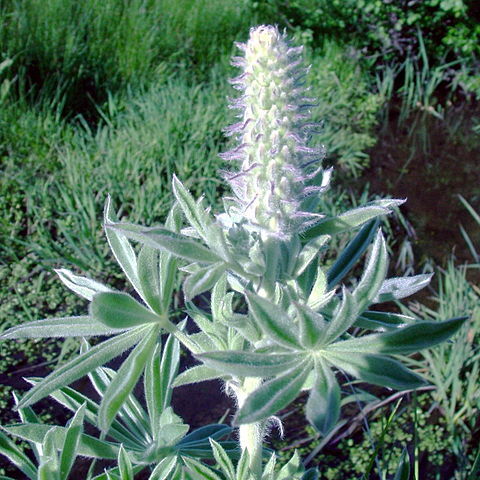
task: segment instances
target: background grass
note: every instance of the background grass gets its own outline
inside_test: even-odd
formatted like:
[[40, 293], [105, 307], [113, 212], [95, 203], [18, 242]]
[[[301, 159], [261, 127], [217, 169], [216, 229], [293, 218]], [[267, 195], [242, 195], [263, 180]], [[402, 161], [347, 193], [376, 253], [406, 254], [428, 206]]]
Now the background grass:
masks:
[[[261, 22], [276, 23], [295, 36], [296, 42], [307, 45], [307, 59], [312, 66], [308, 80], [319, 105], [312, 112], [324, 125], [315, 142], [327, 145], [327, 164], [334, 164], [342, 182], [322, 204], [323, 211], [335, 213], [358, 202], [365, 185], [355, 189], [353, 178], [368, 168], [370, 152], [384, 126], [394, 119], [396, 128], [411, 128], [411, 115], [421, 110], [442, 120], [447, 103], [469, 102], [469, 112], [474, 111], [478, 86], [478, 45], [471, 41], [475, 34], [473, 1], [448, 2], [464, 8], [434, 7], [435, 0], [415, 4], [414, 12], [437, 9], [431, 19], [400, 14], [396, 31], [389, 23], [400, 2], [372, 2], [368, 10], [361, 0], [342, 2], [219, 0], [106, 0], [102, 2], [63, 0], [0, 0], [0, 296], [0, 329], [32, 319], [83, 312], [83, 303], [65, 291], [51, 270], [57, 266], [72, 268], [122, 288], [121, 276], [114, 266], [101, 228], [102, 208], [109, 193], [120, 216], [149, 226], [164, 220], [171, 203], [170, 178], [175, 172], [197, 196], [205, 194], [209, 202], [216, 205], [223, 191], [217, 172], [223, 165], [217, 154], [228, 148], [221, 129], [234, 120], [226, 99], [234, 93], [227, 80], [237, 73], [228, 63], [236, 41], [245, 41], [250, 27]], [[7, 405], [15, 372], [34, 363], [56, 361], [63, 344], [26, 342], [2, 342], [0, 368], [7, 382], [0, 397], [0, 407]], [[452, 266], [436, 297], [443, 299], [429, 309], [415, 306], [422, 315], [441, 318], [477, 298], [470, 281]], [[434, 401], [457, 408], [462, 397], [456, 386]], [[471, 439], [475, 426], [470, 425], [450, 438]], [[392, 223], [395, 244], [400, 244], [405, 232]], [[478, 368], [457, 359], [459, 371], [468, 373]], [[411, 49], [397, 50], [391, 45], [405, 38]], [[447, 346], [439, 354], [446, 363], [452, 356]], [[480, 407], [470, 399], [469, 415], [473, 417]], [[457, 290], [446, 290], [451, 278]], [[477, 196], [467, 198], [476, 209]], [[458, 458], [466, 458], [463, 450], [457, 448]], [[474, 113], [471, 124], [480, 124]], [[479, 322], [471, 324], [477, 333]]]

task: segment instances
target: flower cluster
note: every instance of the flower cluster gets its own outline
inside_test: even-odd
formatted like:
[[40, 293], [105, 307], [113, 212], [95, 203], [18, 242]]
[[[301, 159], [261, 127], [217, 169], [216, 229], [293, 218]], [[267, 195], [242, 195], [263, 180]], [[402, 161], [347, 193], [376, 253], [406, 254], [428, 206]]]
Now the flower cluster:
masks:
[[311, 194], [325, 190], [329, 184], [330, 171], [325, 171], [320, 186], [308, 185], [309, 181], [317, 177], [322, 171], [321, 161], [324, 155], [324, 147], [312, 148], [307, 145], [311, 134], [319, 125], [310, 121], [309, 109], [313, 106], [313, 99], [306, 96], [308, 90], [301, 82], [308, 69], [302, 66], [302, 47], [291, 47], [288, 43], [285, 34], [281, 34], [275, 26], [260, 26], [251, 30], [248, 44], [236, 44], [245, 54], [241, 57], [234, 57], [232, 64], [243, 69], [243, 73], [231, 81], [235, 88], [244, 92], [240, 97], [232, 101], [231, 107], [240, 110], [240, 121], [226, 129], [227, 135], [235, 135], [239, 143], [237, 147], [220, 155], [225, 160], [239, 161], [241, 165], [239, 171], [225, 173], [226, 177], [236, 197], [228, 213], [233, 217], [239, 216], [261, 231], [282, 238], [288, 238], [291, 233], [302, 231], [321, 217], [302, 208], [303, 200]]

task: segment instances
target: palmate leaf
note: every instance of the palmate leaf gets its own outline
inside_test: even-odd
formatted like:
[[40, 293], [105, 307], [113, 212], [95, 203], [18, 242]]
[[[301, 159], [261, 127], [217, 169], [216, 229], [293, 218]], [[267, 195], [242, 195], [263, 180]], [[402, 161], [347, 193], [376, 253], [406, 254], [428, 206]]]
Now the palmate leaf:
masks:
[[223, 471], [227, 478], [227, 480], [235, 480], [235, 469], [231, 460], [227, 453], [222, 446], [213, 439], [209, 439], [212, 449], [214, 457], [219, 467]]
[[184, 293], [187, 300], [191, 300], [196, 296], [204, 292], [212, 289], [225, 272], [225, 266], [223, 262], [202, 268], [188, 276], [184, 284]]
[[[84, 395], [69, 387], [63, 387], [49, 395], [49, 396], [72, 412], [76, 412], [80, 408], [82, 404], [86, 404], [85, 413], [85, 420], [89, 422], [93, 426], [97, 427], [98, 423], [97, 420], [99, 405]], [[119, 421], [114, 420], [108, 434], [118, 442], [130, 447], [139, 443], [136, 439]], [[40, 382], [41, 378], [30, 378], [26, 380], [34, 385]], [[40, 423], [36, 422], [31, 419], [26, 419], [22, 418], [23, 423]], [[19, 409], [20, 414], [25, 409]]]
[[330, 289], [341, 282], [344, 277], [351, 269], [369, 246], [378, 228], [379, 220], [375, 219], [366, 224], [361, 229], [345, 248], [330, 268], [327, 275], [328, 287]]
[[80, 296], [90, 301], [91, 301], [96, 293], [112, 291], [110, 288], [94, 280], [77, 275], [67, 269], [57, 269], [55, 271], [61, 280], [67, 287]]
[[38, 480], [60, 480], [59, 469], [58, 456], [54, 441], [54, 428], [51, 428], [45, 436], [42, 447], [43, 453], [40, 459], [38, 470]]
[[148, 480], [166, 480], [170, 478], [169, 476], [172, 471], [175, 467], [177, 463], [177, 457], [167, 457], [160, 460], [153, 470]]
[[354, 297], [344, 286], [342, 289], [342, 301], [334, 315], [331, 321], [328, 325], [327, 330], [324, 336], [324, 343], [327, 344], [339, 337], [351, 327], [355, 323], [358, 312], [358, 308]]
[[163, 290], [161, 285], [164, 280], [164, 273], [160, 269], [160, 257], [162, 253], [158, 250], [144, 244], [138, 256], [138, 274], [139, 282], [141, 286], [144, 298], [148, 306], [156, 313], [161, 315], [163, 313], [162, 290]]
[[155, 314], [128, 295], [124, 293], [116, 292], [106, 292], [95, 295], [90, 305], [90, 314], [94, 319], [103, 324], [112, 328], [122, 328], [126, 329], [146, 324], [156, 324], [161, 325], [165, 324], [165, 317]]
[[[103, 473], [99, 474], [92, 478], [92, 480], [122, 480], [120, 476], [119, 469], [118, 467], [114, 467], [104, 471]], [[133, 467], [133, 473], [135, 474], [139, 473], [143, 470], [144, 470], [146, 466], [144, 465], [136, 465], [134, 466]]]
[[[145, 440], [151, 435], [148, 415], [134, 395], [128, 395], [125, 400], [112, 423], [113, 426], [118, 422], [125, 426], [133, 440], [137, 449], [139, 444], [144, 446]], [[100, 367], [89, 373], [89, 379], [100, 397], [103, 398], [105, 394], [116, 374], [116, 371], [105, 367]]]
[[[11, 435], [30, 442], [43, 443], [46, 435], [51, 429], [56, 450], [61, 450], [65, 442], [65, 436], [68, 429], [64, 427], [41, 424], [35, 424], [28, 423], [24, 424], [17, 424], [0, 427], [6, 432]], [[108, 459], [116, 459], [118, 454], [118, 445], [104, 440], [100, 440], [84, 433], [80, 435], [80, 440], [78, 444], [77, 451], [79, 455], [91, 458]]]
[[215, 351], [196, 355], [196, 357], [210, 367], [219, 371], [233, 376], [246, 377], [270, 377], [284, 372], [296, 366], [303, 358], [302, 354], [292, 353], [279, 354], [281, 353], [270, 354], [240, 351]]
[[320, 358], [315, 365], [315, 380], [306, 405], [306, 416], [309, 422], [323, 435], [327, 435], [336, 424], [338, 420], [340, 412], [340, 399], [341, 395], [340, 388], [331, 369]]
[[59, 472], [61, 480], [67, 480], [69, 474], [75, 460], [82, 433], [83, 433], [83, 424], [86, 404], [83, 404], [74, 415], [67, 425], [67, 430], [65, 436], [65, 440], [60, 455], [60, 465]]
[[323, 246], [327, 243], [330, 238], [330, 235], [323, 235], [312, 240], [305, 245], [298, 256], [294, 270], [291, 277], [295, 278], [299, 277], [317, 256]]
[[380, 303], [388, 301], [401, 299], [412, 295], [422, 289], [429, 284], [433, 274], [422, 274], [409, 277], [397, 277], [388, 279], [384, 281], [377, 295], [373, 300], [373, 303]]
[[136, 346], [129, 355], [115, 375], [104, 394], [98, 415], [99, 427], [106, 434], [115, 416], [135, 386], [154, 350], [156, 344], [160, 329], [154, 326], [147, 331], [145, 337]]
[[299, 326], [299, 339], [302, 346], [307, 349], [313, 348], [315, 346], [323, 340], [327, 326], [323, 316], [312, 310], [307, 306], [294, 302], [294, 304], [298, 314], [297, 319]]
[[359, 316], [357, 318], [354, 325], [358, 327], [373, 330], [392, 330], [401, 328], [415, 321], [413, 317], [389, 312], [371, 311], [365, 311]]
[[355, 300], [357, 304], [359, 313], [363, 312], [373, 301], [378, 293], [385, 279], [388, 268], [388, 257], [384, 237], [379, 229], [367, 261], [366, 266], [361, 278], [353, 293]]
[[158, 428], [161, 412], [165, 410], [170, 404], [172, 392], [172, 385], [178, 371], [179, 366], [180, 352], [179, 342], [174, 337], [170, 335], [164, 345], [162, 355], [160, 358], [160, 345], [157, 346], [146, 365], [144, 379], [144, 387], [146, 403], [154, 440], [158, 433]]
[[4, 455], [20, 470], [28, 477], [32, 480], [35, 480], [37, 477], [37, 470], [35, 466], [32, 462], [15, 443], [10, 440], [1, 430], [0, 432], [0, 454]]
[[296, 328], [292, 321], [283, 309], [268, 300], [257, 295], [251, 292], [245, 292], [249, 308], [258, 325], [267, 337], [282, 346], [292, 349], [302, 349], [298, 342]]
[[339, 342], [332, 344], [327, 347], [327, 351], [341, 352], [345, 353], [349, 352], [383, 354], [410, 354], [435, 345], [444, 341], [456, 333], [468, 317], [459, 317], [441, 322], [433, 321], [421, 321], [416, 323], [391, 332], [368, 335]]
[[329, 351], [324, 352], [324, 357], [330, 363], [357, 378], [365, 382], [381, 386], [400, 390], [415, 389], [425, 385], [425, 380], [420, 376], [409, 370], [397, 361], [385, 356], [370, 354], [364, 354], [348, 352]]
[[85, 337], [101, 335], [109, 335], [122, 332], [126, 328], [115, 328], [99, 322], [89, 316], [77, 316], [75, 317], [66, 317], [33, 321], [13, 327], [5, 331], [0, 337], [1, 340], [8, 339], [30, 338]]
[[286, 406], [296, 398], [300, 392], [312, 366], [312, 360], [306, 358], [295, 367], [287, 371], [283, 374], [262, 384], [259, 388], [249, 395], [238, 412], [235, 421], [238, 425], [251, 423], [263, 420], [273, 415]]
[[216, 263], [222, 261], [221, 258], [199, 242], [187, 236], [159, 227], [146, 228], [141, 226], [123, 223], [121, 224], [107, 225], [107, 229], [112, 229], [132, 239], [155, 248], [166, 251], [176, 256], [193, 262], [206, 263]]
[[119, 470], [120, 478], [123, 480], [134, 480], [134, 475], [132, 465], [132, 463], [128, 454], [123, 447], [123, 445], [120, 445], [117, 461]]
[[322, 221], [302, 234], [302, 236], [305, 240], [309, 240], [325, 234], [329, 235], [336, 234], [353, 229], [362, 225], [375, 218], [391, 213], [391, 208], [404, 203], [404, 200], [386, 199], [386, 200], [374, 202], [374, 204], [369, 205], [352, 209], [336, 217], [330, 218]]
[[208, 467], [197, 460], [193, 458], [186, 457], [182, 457], [182, 461], [188, 469], [190, 476], [191, 480], [222, 480], [222, 478]]
[[173, 174], [172, 181], [172, 189], [175, 197], [189, 223], [206, 242], [207, 238], [208, 227], [213, 223], [213, 220], [209, 214], [194, 200], [192, 196], [176, 176]]
[[176, 377], [172, 387], [177, 387], [189, 384], [196, 383], [216, 379], [222, 376], [222, 375], [218, 370], [208, 367], [205, 365], [197, 365], [183, 372]]
[[115, 258], [127, 277], [129, 281], [133, 286], [139, 295], [142, 295], [142, 291], [137, 272], [137, 259], [135, 253], [126, 236], [119, 231], [109, 228], [105, 228], [109, 225], [113, 225], [117, 224], [117, 219], [112, 204], [110, 196], [108, 196], [104, 209], [104, 227], [107, 239]]
[[20, 408], [28, 406], [34, 403], [53, 392], [62, 386], [67, 385], [77, 380], [101, 365], [106, 363], [134, 345], [143, 338], [148, 331], [150, 327], [138, 327], [138, 328], [122, 333], [93, 347], [88, 351], [71, 360], [54, 371], [23, 396], [19, 404]]

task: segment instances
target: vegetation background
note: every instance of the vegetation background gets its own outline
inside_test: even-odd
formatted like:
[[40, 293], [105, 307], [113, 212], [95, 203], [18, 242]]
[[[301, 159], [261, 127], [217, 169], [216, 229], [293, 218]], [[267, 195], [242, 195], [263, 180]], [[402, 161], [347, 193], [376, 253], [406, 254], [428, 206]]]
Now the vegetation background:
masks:
[[[197, 196], [204, 193], [211, 202], [219, 201], [224, 188], [216, 172], [224, 166], [217, 154], [227, 146], [221, 130], [233, 120], [225, 99], [233, 93], [227, 80], [236, 74], [229, 64], [234, 41], [245, 41], [250, 27], [262, 23], [276, 23], [306, 47], [312, 93], [319, 100], [313, 114], [324, 123], [316, 141], [327, 145], [327, 163], [335, 165], [335, 192], [320, 208], [333, 213], [369, 197], [386, 193], [409, 198], [406, 207], [389, 223], [391, 248], [399, 260], [394, 268], [406, 273], [418, 269], [438, 271], [432, 291], [408, 307], [420, 315], [440, 319], [467, 313], [472, 319], [454, 342], [411, 362], [422, 362], [437, 389], [401, 406], [386, 432], [378, 407], [348, 435], [322, 446], [303, 425], [287, 422], [287, 437], [279, 447], [287, 452], [296, 445], [325, 466], [325, 478], [352, 478], [359, 475], [376, 455], [376, 473], [388, 472], [404, 446], [417, 449], [418, 467], [431, 479], [465, 478], [472, 469], [480, 436], [479, 328], [480, 172], [478, 165], [480, 141], [480, 3], [474, 0], [237, 0], [96, 0], [0, 0], [0, 329], [47, 316], [82, 312], [83, 304], [63, 288], [52, 269], [67, 266], [123, 288], [122, 280], [107, 250], [101, 227], [101, 211], [108, 192], [128, 220], [151, 225], [164, 219], [171, 203], [170, 180], [174, 171]], [[75, 342], [2, 342], [0, 362], [0, 406], [3, 423], [14, 421], [10, 393], [27, 388], [21, 377], [43, 374], [78, 348]], [[57, 415], [45, 408], [43, 416]]]

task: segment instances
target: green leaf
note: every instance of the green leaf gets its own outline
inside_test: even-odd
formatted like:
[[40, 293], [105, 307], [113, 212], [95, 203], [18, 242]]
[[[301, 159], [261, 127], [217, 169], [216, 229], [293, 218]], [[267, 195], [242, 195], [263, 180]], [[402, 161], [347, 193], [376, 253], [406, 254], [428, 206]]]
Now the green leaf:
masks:
[[118, 461], [117, 459], [119, 470], [121, 480], [134, 480], [132, 465], [131, 461], [128, 454], [124, 448], [121, 444], [118, 455]]
[[139, 341], [147, 333], [147, 328], [136, 328], [136, 329], [126, 332], [99, 344], [65, 364], [55, 370], [32, 389], [24, 395], [20, 402], [19, 407], [22, 408], [30, 405], [50, 394], [62, 386], [67, 385], [82, 377], [99, 366], [106, 363], [126, 350]]
[[317, 345], [322, 339], [324, 337], [327, 325], [322, 315], [315, 312], [308, 307], [295, 302], [294, 304], [298, 313], [297, 318], [299, 326], [300, 343], [304, 348], [309, 349]]
[[319, 480], [319, 473], [317, 469], [315, 468], [310, 468], [304, 473], [301, 479], [302, 480]]
[[377, 295], [373, 300], [373, 303], [380, 303], [404, 298], [414, 294], [429, 284], [433, 274], [424, 274], [408, 277], [397, 277], [388, 279], [384, 281]]
[[346, 275], [356, 263], [368, 247], [378, 227], [378, 218], [367, 223], [350, 242], [330, 268], [327, 275], [328, 289], [332, 289], [335, 285], [339, 284]]
[[266, 465], [265, 465], [262, 477], [262, 480], [276, 480], [274, 475], [275, 473], [276, 458], [276, 454], [272, 453]]
[[363, 354], [348, 352], [334, 352], [329, 350], [324, 353], [326, 359], [332, 364], [357, 378], [365, 382], [399, 390], [415, 389], [425, 385], [425, 380], [420, 376], [407, 369], [400, 363], [388, 357], [370, 354]]
[[197, 365], [183, 372], [174, 379], [173, 387], [177, 387], [189, 384], [202, 382], [219, 378], [222, 375], [215, 369], [213, 369], [204, 365]]
[[336, 425], [340, 414], [340, 388], [336, 379], [330, 368], [320, 359], [315, 367], [315, 380], [306, 405], [306, 416], [309, 422], [325, 437]]
[[56, 269], [55, 271], [61, 280], [67, 287], [80, 296], [90, 301], [91, 301], [96, 293], [112, 291], [110, 288], [98, 282], [85, 277], [79, 276], [66, 269]]
[[[97, 420], [99, 405], [84, 395], [69, 387], [63, 387], [58, 390], [50, 394], [50, 397], [74, 413], [84, 404], [86, 405], [85, 414], [85, 419], [92, 425], [97, 427]], [[108, 435], [110, 436], [120, 443], [131, 446], [138, 443], [135, 438], [120, 422], [114, 421]], [[40, 383], [41, 379], [28, 378], [27, 381], [34, 385]], [[31, 420], [21, 420], [27, 423], [36, 423]], [[21, 412], [23, 409], [19, 409]]]
[[221, 278], [225, 271], [225, 263], [218, 263], [198, 270], [198, 271], [188, 276], [188, 277], [184, 283], [184, 293], [187, 301], [200, 294], [213, 288], [217, 281]]
[[10, 328], [1, 335], [0, 339], [40, 338], [73, 337], [84, 337], [102, 335], [109, 335], [124, 331], [125, 329], [111, 327], [98, 322], [90, 316], [78, 316], [76, 317], [66, 317], [33, 321]]
[[177, 463], [177, 457], [167, 457], [160, 460], [152, 472], [148, 480], [168, 480], [170, 474], [175, 467]]
[[[66, 428], [58, 426], [53, 427], [49, 425], [28, 423], [26, 424], [7, 425], [9, 426], [0, 427], [9, 434], [27, 441], [38, 443], [43, 443], [45, 437], [51, 429], [53, 432], [53, 437], [56, 449], [60, 451], [65, 442]], [[116, 459], [118, 452], [118, 446], [113, 443], [97, 439], [91, 436], [85, 434], [81, 434], [77, 452], [81, 456], [85, 456], [91, 458]]]
[[110, 196], [108, 195], [104, 210], [104, 227], [108, 242], [116, 260], [121, 267], [130, 282], [134, 287], [137, 292], [141, 295], [141, 288], [137, 273], [137, 261], [135, 253], [132, 247], [124, 234], [120, 231], [110, 228], [111, 226], [116, 224], [116, 217], [114, 213]]
[[58, 457], [54, 442], [54, 427], [49, 429], [44, 438], [42, 447], [43, 451], [38, 470], [38, 480], [60, 480], [58, 460]]
[[115, 224], [108, 227], [122, 233], [132, 239], [155, 248], [169, 252], [176, 256], [190, 261], [204, 263], [216, 263], [222, 261], [222, 259], [206, 247], [197, 241], [187, 236], [170, 231], [164, 228], [158, 227], [147, 228], [129, 224]]
[[317, 311], [335, 295], [334, 289], [329, 292], [326, 291], [327, 285], [326, 276], [320, 264], [317, 269], [316, 277], [311, 291], [307, 292], [308, 296], [307, 305], [314, 310]]
[[228, 480], [235, 480], [235, 470], [232, 462], [228, 455], [221, 445], [214, 440], [210, 438], [209, 440], [211, 445], [214, 457], [218, 465], [222, 470], [225, 474]]
[[196, 460], [192, 458], [186, 457], [182, 457], [182, 460], [186, 466], [193, 476], [192, 478], [196, 480], [222, 480], [220, 476], [218, 475], [205, 465]]
[[322, 247], [326, 244], [330, 237], [329, 235], [322, 235], [321, 237], [315, 238], [306, 244], [301, 251], [299, 255], [293, 272], [291, 277], [295, 278], [299, 277], [316, 257], [320, 251]]
[[204, 240], [207, 240], [206, 235], [209, 226], [212, 222], [212, 219], [200, 205], [196, 203], [192, 196], [175, 175], [173, 175], [172, 182], [172, 189], [176, 199], [187, 219], [190, 224]]
[[395, 476], [393, 480], [409, 480], [410, 478], [410, 459], [408, 453], [408, 449], [404, 448]]
[[277, 480], [291, 480], [299, 478], [299, 474], [303, 473], [304, 469], [301, 463], [300, 457], [299, 456], [298, 451], [295, 450], [294, 454], [287, 464], [284, 465], [278, 473]]
[[[122, 480], [119, 475], [119, 469], [118, 467], [114, 467], [104, 471], [104, 472], [92, 478], [92, 480], [106, 480], [115, 479]], [[146, 465], [135, 465], [133, 468], [133, 473], [135, 474], [139, 473], [146, 468]]]
[[456, 333], [468, 317], [459, 317], [441, 322], [435, 321], [422, 321], [391, 332], [386, 333], [372, 334], [335, 343], [328, 346], [328, 351], [391, 354], [408, 354], [417, 352], [420, 350], [431, 347], [444, 341]]
[[21, 449], [7, 437], [4, 433], [0, 431], [0, 454], [4, 455], [20, 470], [27, 476], [32, 480], [36, 480], [37, 476], [37, 469], [28, 457], [24, 454]]
[[282, 373], [296, 365], [303, 356], [295, 353], [281, 353], [270, 354], [240, 351], [215, 351], [196, 355], [194, 356], [210, 367], [233, 376], [247, 377], [267, 377]]
[[162, 301], [162, 292], [161, 283], [163, 280], [159, 265], [161, 252], [149, 246], [144, 245], [141, 250], [138, 257], [138, 275], [144, 298], [147, 304], [152, 310], [158, 314], [163, 314]]
[[342, 289], [342, 301], [338, 309], [334, 314], [333, 318], [328, 326], [324, 341], [326, 345], [340, 336], [350, 328], [355, 322], [357, 317], [358, 311], [354, 296], [344, 287]]
[[390, 203], [384, 203], [382, 206], [378, 205], [371, 205], [352, 209], [343, 214], [322, 221], [302, 234], [302, 237], [307, 240], [323, 235], [331, 235], [336, 234], [353, 229], [362, 225], [373, 219], [390, 213], [391, 211], [389, 207], [398, 205], [404, 202], [403, 200], [389, 200]]
[[90, 306], [90, 315], [99, 322], [110, 327], [117, 328], [130, 328], [142, 325], [155, 323], [161, 325], [165, 324], [165, 318], [155, 314], [139, 303], [130, 296], [124, 293], [119, 293], [109, 292], [96, 294]]
[[144, 370], [146, 363], [152, 354], [156, 344], [159, 332], [159, 327], [151, 327], [142, 341], [138, 343], [123, 363], [108, 387], [101, 402], [98, 418], [99, 427], [103, 432], [107, 433], [112, 421], [134, 387]]
[[297, 341], [297, 334], [296, 329], [292, 321], [286, 313], [276, 305], [269, 301], [251, 292], [245, 292], [250, 311], [255, 319], [258, 325], [267, 337], [280, 345], [288, 348], [299, 349], [299, 345]]
[[358, 327], [373, 330], [389, 330], [401, 328], [413, 322], [415, 318], [404, 315], [389, 312], [369, 311], [364, 311], [357, 319], [354, 325]]
[[178, 371], [179, 364], [180, 350], [178, 341], [171, 335], [170, 335], [164, 345], [162, 357], [160, 359], [160, 346], [157, 346], [146, 367], [144, 379], [144, 389], [148, 412], [154, 438], [157, 437], [160, 414], [170, 405], [172, 385]]
[[249, 467], [250, 461], [248, 450], [244, 449], [242, 452], [240, 459], [237, 465], [236, 480], [251, 480], [251, 471]]
[[[118, 421], [125, 425], [132, 437], [136, 438], [134, 441], [137, 448], [139, 444], [144, 445], [144, 439], [151, 434], [148, 415], [140, 404], [136, 399], [134, 395], [128, 395], [117, 415]], [[98, 394], [103, 398], [117, 372], [109, 368], [101, 367], [89, 373], [89, 378]], [[114, 419], [112, 426], [117, 422]], [[110, 428], [109, 434], [112, 432]]]
[[385, 242], [381, 230], [379, 230], [368, 258], [366, 266], [362, 276], [357, 286], [353, 292], [353, 294], [358, 306], [358, 313], [362, 312], [371, 304], [378, 293], [384, 281], [388, 267], [388, 257]]
[[208, 442], [210, 437], [215, 440], [219, 440], [232, 432], [232, 428], [230, 426], [223, 424], [210, 424], [198, 428], [187, 435], [179, 442], [178, 446], [185, 446], [193, 444], [204, 443], [210, 447]]
[[61, 450], [60, 465], [60, 476], [62, 480], [67, 480], [70, 471], [76, 458], [78, 446], [80, 442], [80, 437], [83, 432], [83, 424], [86, 406], [86, 404], [83, 404], [68, 423], [63, 446]]
[[311, 364], [311, 360], [304, 360], [295, 367], [285, 372], [284, 374], [264, 383], [256, 390], [248, 396], [238, 413], [235, 421], [237, 425], [251, 423], [266, 419], [280, 410], [285, 407], [297, 397], [308, 375]]

